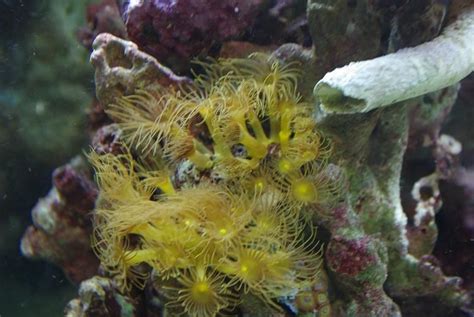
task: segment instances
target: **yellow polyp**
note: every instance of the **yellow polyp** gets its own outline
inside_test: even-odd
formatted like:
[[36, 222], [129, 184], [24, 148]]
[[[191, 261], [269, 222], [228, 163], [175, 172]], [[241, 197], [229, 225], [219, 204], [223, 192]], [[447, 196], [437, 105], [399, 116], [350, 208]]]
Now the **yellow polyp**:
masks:
[[194, 287], [197, 292], [201, 294], [209, 291], [209, 285], [207, 283], [203, 282], [200, 282], [196, 284], [195, 287]]
[[317, 152], [315, 153], [307, 151], [302, 154], [302, 160], [306, 162], [308, 162], [315, 159], [316, 158], [318, 154]]
[[[265, 135], [260, 125], [259, 129], [257, 126], [261, 124], [258, 121], [258, 124], [254, 121], [259, 119], [254, 118], [253, 122], [256, 127], [256, 131], [254, 133], [258, 132], [260, 136], [260, 139], [252, 136], [248, 131], [244, 112], [237, 112], [231, 117], [238, 127], [240, 133], [239, 142], [245, 146], [249, 155], [254, 158], [260, 159], [266, 156], [267, 150], [267, 144]], [[246, 114], [252, 116], [252, 110]]]
[[292, 187], [291, 189], [293, 197], [298, 201], [305, 203], [313, 202], [317, 201], [318, 197], [318, 192], [315, 186], [310, 180], [304, 179], [300, 179], [295, 181], [292, 183]]
[[220, 242], [224, 241], [228, 242], [232, 242], [234, 237], [235, 238], [239, 231], [239, 227], [236, 221], [238, 219], [233, 219], [223, 214], [219, 215], [217, 213], [213, 215], [210, 215], [209, 220], [211, 223], [207, 227], [207, 232], [210, 236], [210, 237], [215, 239]]
[[207, 107], [200, 107], [199, 109], [199, 113], [201, 116], [205, 121], [210, 119], [210, 117], [212, 114], [212, 113], [209, 107], [205, 106]]
[[268, 222], [264, 220], [263, 220], [259, 222], [258, 225], [262, 231], [265, 231], [271, 228], [270, 225], [272, 225]]
[[257, 177], [254, 182], [254, 187], [255, 191], [260, 192], [261, 192], [265, 189], [266, 185], [266, 180], [262, 177]]
[[[167, 307], [172, 307], [184, 310], [186, 316], [195, 317], [210, 317], [217, 316], [219, 311], [224, 308], [232, 309], [239, 303], [235, 293], [228, 289], [224, 280], [224, 276], [215, 271], [209, 270], [208, 266], [201, 263], [196, 267], [189, 268], [181, 271], [177, 279], [177, 283], [171, 287], [163, 287], [163, 294], [168, 298]], [[183, 315], [178, 313], [172, 315]]]
[[280, 131], [278, 135], [281, 148], [282, 148], [282, 151], [284, 151], [288, 148], [288, 144], [290, 137], [290, 131], [282, 131], [284, 130]]
[[260, 163], [260, 159], [256, 158], [247, 159], [233, 156], [230, 154], [227, 156], [218, 156], [218, 159], [223, 167], [225, 168], [224, 172], [232, 176], [237, 175], [237, 176], [244, 175], [250, 171], [250, 170], [254, 170], [258, 167]]
[[175, 190], [170, 178], [169, 177], [165, 177], [167, 178], [161, 182], [157, 184], [157, 187], [164, 193], [169, 195], [175, 193]]
[[257, 262], [253, 262], [250, 260], [251, 261], [246, 261], [240, 264], [239, 273], [242, 279], [247, 281], [251, 283], [258, 283], [264, 277], [262, 269]]
[[[164, 269], [168, 269], [180, 267], [186, 267], [186, 265], [178, 265], [178, 260], [180, 260], [179, 258], [175, 256], [174, 250], [166, 250], [162, 256], [161, 263], [162, 264]], [[184, 260], [180, 262], [184, 262], [186, 260]], [[190, 263], [185, 263], [188, 264]]]
[[125, 262], [128, 266], [138, 265], [137, 264], [149, 262], [153, 261], [159, 258], [159, 254], [154, 250], [150, 249], [144, 249], [142, 250], [127, 251], [126, 250], [124, 258]]
[[282, 251], [278, 251], [273, 254], [269, 256], [269, 271], [268, 275], [275, 280], [288, 281], [290, 276], [289, 272], [291, 272], [292, 261], [291, 256], [289, 253]]
[[152, 240], [158, 241], [162, 239], [164, 232], [158, 230], [153, 226], [147, 223], [145, 223], [140, 225], [132, 227], [130, 230], [130, 233], [140, 235], [146, 239], [154, 241]]
[[[215, 129], [210, 129], [210, 133], [215, 145], [215, 148], [229, 149], [230, 148], [226, 141], [222, 132], [217, 128], [213, 128]], [[231, 151], [229, 150], [228, 150], [229, 152]]]
[[209, 302], [212, 298], [212, 294], [213, 294], [211, 287], [208, 282], [204, 281], [199, 281], [201, 282], [196, 282], [192, 287], [191, 291], [191, 295], [193, 299], [196, 303], [205, 304]]
[[261, 158], [265, 157], [267, 153], [267, 149], [265, 145], [259, 142], [254, 138], [250, 135], [244, 127], [241, 127], [241, 132], [240, 143], [244, 145], [246, 148], [249, 155], [253, 158], [261, 159]]
[[217, 158], [222, 159], [220, 160], [225, 159], [232, 158], [233, 156], [230, 150], [230, 147], [225, 143], [219, 143], [215, 142], [214, 149], [214, 156]]
[[203, 170], [211, 168], [213, 164], [212, 160], [206, 155], [201, 153], [198, 151], [193, 151], [187, 158], [199, 169]]
[[287, 159], [283, 159], [285, 158], [278, 160], [278, 168], [279, 172], [283, 174], [287, 174], [293, 171], [296, 167]]
[[281, 119], [279, 137], [280, 146], [281, 146], [283, 153], [288, 147], [289, 139], [292, 133], [291, 128], [292, 110], [287, 108], [285, 109], [284, 109], [281, 115]]
[[267, 267], [267, 264], [265, 260], [266, 253], [265, 251], [261, 251], [249, 249], [242, 249], [237, 256], [237, 261], [232, 261], [225, 263], [218, 267], [219, 270], [226, 274], [234, 277], [232, 283], [238, 282], [246, 284], [251, 287], [257, 287], [265, 277], [265, 271]]
[[[249, 237], [253, 237], [257, 238], [263, 236], [267, 238], [273, 238], [280, 233], [278, 220], [275, 215], [271, 215], [274, 217], [263, 215], [265, 216], [257, 216], [255, 220], [255, 227], [253, 227], [249, 233]], [[278, 237], [279, 238], [283, 237], [283, 234]]]
[[[191, 214], [187, 215], [183, 215], [182, 222], [185, 228], [194, 229], [199, 228], [199, 227], [201, 223], [198, 215], [194, 215]], [[180, 228], [181, 230], [179, 231], [185, 231]]]
[[222, 235], [226, 235], [228, 233], [227, 229], [223, 228], [221, 228], [220, 230], [219, 228], [219, 233]]
[[268, 145], [270, 143], [263, 129], [262, 125], [255, 112], [251, 111], [250, 111], [247, 116], [248, 116], [249, 122], [255, 134], [257, 140], [262, 144]]
[[275, 83], [276, 82], [275, 73], [270, 73], [264, 80], [264, 84], [268, 86], [273, 86]]

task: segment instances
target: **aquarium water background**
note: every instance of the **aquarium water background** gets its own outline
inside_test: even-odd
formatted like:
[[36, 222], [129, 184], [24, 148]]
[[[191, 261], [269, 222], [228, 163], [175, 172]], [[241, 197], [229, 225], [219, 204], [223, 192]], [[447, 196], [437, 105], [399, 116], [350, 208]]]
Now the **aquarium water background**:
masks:
[[0, 194], [0, 316], [61, 316], [65, 305], [74, 295], [75, 289], [66, 279], [60, 269], [46, 262], [28, 260], [20, 254], [19, 242], [26, 225], [31, 223], [30, 210], [38, 199], [48, 193], [51, 183], [51, 173], [54, 168], [68, 160], [86, 146], [85, 126], [86, 110], [92, 97], [92, 69], [88, 62], [88, 52], [76, 39], [77, 28], [85, 24], [85, 1], [4, 0], [0, 3]]

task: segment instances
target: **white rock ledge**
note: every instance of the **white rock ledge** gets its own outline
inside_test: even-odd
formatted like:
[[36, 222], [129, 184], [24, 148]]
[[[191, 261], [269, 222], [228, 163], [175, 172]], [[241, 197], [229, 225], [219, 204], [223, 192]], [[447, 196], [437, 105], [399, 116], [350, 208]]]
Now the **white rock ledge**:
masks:
[[389, 105], [447, 87], [456, 83], [471, 73], [474, 69], [474, 7], [470, 7], [460, 14], [457, 20], [444, 29], [443, 33], [433, 40], [411, 48], [402, 49], [394, 53], [369, 60], [351, 63], [328, 73], [317, 83], [314, 89], [314, 93], [321, 103], [322, 110], [328, 113], [356, 113], [367, 112], [373, 109]]

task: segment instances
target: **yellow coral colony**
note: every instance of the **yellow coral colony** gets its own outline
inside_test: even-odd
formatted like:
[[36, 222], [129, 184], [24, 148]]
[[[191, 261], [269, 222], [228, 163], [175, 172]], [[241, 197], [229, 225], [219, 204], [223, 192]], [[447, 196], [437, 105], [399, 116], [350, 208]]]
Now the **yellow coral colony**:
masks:
[[304, 209], [324, 202], [332, 185], [325, 171], [330, 150], [329, 142], [316, 130], [311, 107], [302, 102], [296, 91], [298, 73], [292, 66], [284, 66], [263, 56], [254, 56], [248, 59], [226, 60], [211, 65], [203, 64], [206, 74], [197, 78], [195, 87], [174, 91], [139, 92], [135, 95], [122, 98], [108, 108], [108, 113], [123, 129], [125, 144], [131, 151], [119, 156], [90, 154], [101, 193], [95, 219], [95, 248], [104, 266], [125, 290], [132, 285], [142, 286], [150, 275], [161, 283], [169, 308], [196, 317], [214, 316], [222, 311], [230, 312], [238, 305], [240, 294], [250, 292], [275, 309], [279, 298], [293, 296], [315, 283], [321, 263], [320, 247], [315, 239], [315, 231]]

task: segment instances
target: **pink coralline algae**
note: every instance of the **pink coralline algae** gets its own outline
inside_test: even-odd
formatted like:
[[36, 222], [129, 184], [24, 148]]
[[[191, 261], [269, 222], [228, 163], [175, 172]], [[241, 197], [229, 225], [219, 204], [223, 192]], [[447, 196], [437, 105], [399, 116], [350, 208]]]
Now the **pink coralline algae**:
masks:
[[177, 60], [188, 61], [190, 57], [208, 52], [212, 45], [221, 41], [236, 38], [252, 26], [263, 2], [262, 0], [146, 0], [138, 2], [130, 1], [124, 5], [123, 13], [129, 37], [144, 51], [153, 55], [161, 61], [174, 64]]
[[331, 251], [327, 255], [329, 262], [328, 264], [332, 269], [340, 274], [344, 274], [354, 276], [358, 274], [369, 266], [375, 263], [375, 256], [370, 254], [371, 253], [367, 250], [368, 239], [366, 238], [351, 240], [346, 240], [339, 236], [335, 236], [332, 242], [333, 246], [327, 250]]

